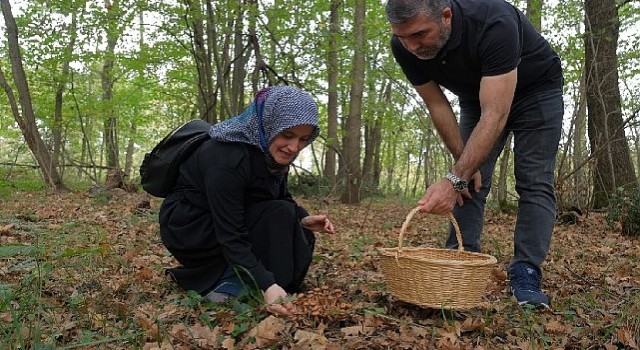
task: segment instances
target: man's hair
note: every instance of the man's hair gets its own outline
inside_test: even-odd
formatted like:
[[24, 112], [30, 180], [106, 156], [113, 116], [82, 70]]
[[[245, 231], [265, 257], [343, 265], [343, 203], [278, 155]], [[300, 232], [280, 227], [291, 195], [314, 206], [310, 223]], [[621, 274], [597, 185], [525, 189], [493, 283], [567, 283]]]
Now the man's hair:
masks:
[[393, 24], [402, 23], [419, 14], [425, 15], [430, 20], [435, 20], [439, 18], [445, 8], [450, 6], [450, 0], [388, 0], [386, 6], [386, 15], [388, 22]]

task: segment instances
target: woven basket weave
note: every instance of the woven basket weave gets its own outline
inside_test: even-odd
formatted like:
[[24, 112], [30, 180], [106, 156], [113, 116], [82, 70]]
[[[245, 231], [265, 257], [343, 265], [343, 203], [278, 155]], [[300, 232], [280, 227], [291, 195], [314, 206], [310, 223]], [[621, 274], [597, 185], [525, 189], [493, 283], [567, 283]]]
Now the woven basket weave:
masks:
[[395, 297], [400, 300], [424, 307], [450, 309], [462, 309], [471, 308], [479, 305], [484, 294], [490, 272], [497, 262], [496, 258], [490, 255], [464, 251], [460, 230], [454, 217], [450, 214], [449, 218], [455, 230], [458, 243], [458, 250], [430, 248], [402, 248], [403, 236], [411, 219], [420, 207], [416, 207], [408, 214], [402, 226], [399, 237], [399, 244], [397, 248], [378, 248], [381, 255], [381, 267], [390, 293]]

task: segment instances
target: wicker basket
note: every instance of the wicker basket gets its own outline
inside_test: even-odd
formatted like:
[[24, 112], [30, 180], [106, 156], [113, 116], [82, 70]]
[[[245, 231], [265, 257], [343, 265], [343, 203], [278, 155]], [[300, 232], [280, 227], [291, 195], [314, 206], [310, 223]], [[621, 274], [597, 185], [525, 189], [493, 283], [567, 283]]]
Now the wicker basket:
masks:
[[458, 243], [458, 250], [429, 248], [402, 248], [403, 236], [411, 219], [420, 207], [416, 207], [408, 214], [399, 234], [399, 244], [397, 248], [378, 248], [381, 255], [381, 265], [388, 289], [393, 296], [400, 300], [424, 307], [450, 309], [464, 309], [474, 307], [479, 305], [484, 294], [490, 272], [497, 262], [496, 258], [490, 255], [464, 251], [460, 230], [453, 216], [449, 216], [455, 230]]

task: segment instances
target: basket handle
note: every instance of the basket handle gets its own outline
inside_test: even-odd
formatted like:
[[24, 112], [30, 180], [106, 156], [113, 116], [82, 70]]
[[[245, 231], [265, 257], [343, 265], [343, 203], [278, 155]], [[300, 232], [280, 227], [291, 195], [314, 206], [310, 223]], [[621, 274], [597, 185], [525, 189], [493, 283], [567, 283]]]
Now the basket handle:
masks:
[[[419, 211], [420, 207], [418, 206], [410, 211], [402, 225], [401, 230], [399, 236], [399, 240], [398, 247], [396, 251], [396, 260], [398, 255], [402, 251], [402, 247], [403, 237], [405, 232], [413, 216]], [[449, 212], [448, 217], [452, 224], [454, 228], [455, 233], [458, 244], [458, 251], [464, 251], [462, 236], [457, 222], [455, 218], [451, 212]]]

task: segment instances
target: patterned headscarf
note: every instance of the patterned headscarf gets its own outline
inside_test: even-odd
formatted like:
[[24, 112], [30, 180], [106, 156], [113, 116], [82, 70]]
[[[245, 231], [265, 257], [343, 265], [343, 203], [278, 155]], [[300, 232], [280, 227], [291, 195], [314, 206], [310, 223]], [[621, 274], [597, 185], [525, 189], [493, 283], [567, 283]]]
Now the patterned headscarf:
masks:
[[216, 124], [211, 127], [209, 133], [214, 140], [225, 142], [242, 142], [258, 147], [265, 154], [269, 168], [275, 174], [285, 174], [289, 166], [278, 165], [273, 159], [268, 149], [274, 137], [285, 130], [300, 125], [311, 125], [315, 127], [309, 140], [310, 144], [319, 134], [318, 119], [318, 111], [316, 103], [309, 94], [297, 88], [289, 86], [274, 86], [260, 90], [245, 111], [238, 116]]

